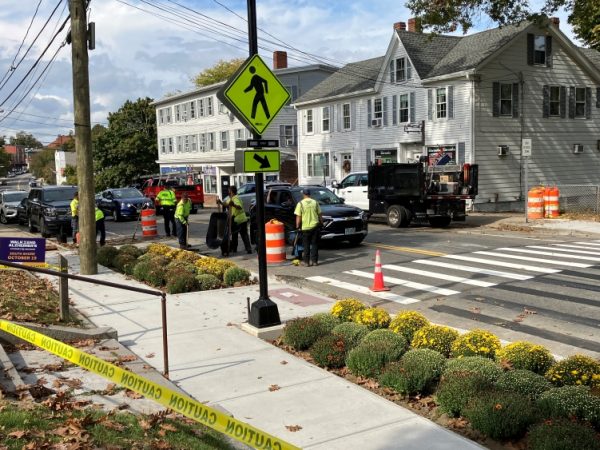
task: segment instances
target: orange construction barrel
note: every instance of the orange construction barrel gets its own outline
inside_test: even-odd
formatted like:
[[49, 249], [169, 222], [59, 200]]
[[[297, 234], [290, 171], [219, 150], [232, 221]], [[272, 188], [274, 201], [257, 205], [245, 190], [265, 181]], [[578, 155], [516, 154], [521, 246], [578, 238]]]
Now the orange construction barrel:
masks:
[[286, 262], [286, 251], [285, 238], [284, 225], [283, 223], [273, 219], [265, 224], [265, 232], [266, 254], [267, 264], [280, 264]]
[[141, 215], [142, 233], [143, 237], [157, 237], [157, 232], [156, 215], [154, 209], [145, 209], [141, 211]]
[[542, 187], [535, 187], [530, 189], [528, 193], [527, 206], [527, 219], [544, 219], [544, 199], [545, 189]]
[[544, 195], [545, 218], [559, 218], [559, 195], [560, 193], [558, 188], [555, 186], [553, 187], [546, 187]]

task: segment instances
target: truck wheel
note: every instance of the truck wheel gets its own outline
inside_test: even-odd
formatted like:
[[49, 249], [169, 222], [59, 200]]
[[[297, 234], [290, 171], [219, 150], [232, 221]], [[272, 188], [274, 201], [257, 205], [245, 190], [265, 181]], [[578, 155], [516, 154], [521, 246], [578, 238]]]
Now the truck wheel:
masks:
[[37, 227], [33, 224], [31, 217], [29, 217], [28, 222], [29, 232], [35, 232], [37, 231]]
[[50, 237], [50, 233], [48, 232], [48, 228], [44, 218], [42, 218], [40, 224], [40, 232], [42, 237], [46, 238]]
[[407, 222], [409, 221], [408, 216], [408, 211], [404, 207], [397, 205], [393, 205], [388, 208], [387, 213], [387, 222], [389, 226], [393, 228], [397, 228], [403, 226], [407, 226]]
[[449, 217], [437, 217], [433, 218], [430, 218], [429, 221], [431, 227], [438, 228], [444, 228], [449, 226], [451, 222], [451, 218]]
[[5, 212], [0, 212], [0, 223], [5, 224], [9, 223], [8, 222], [8, 221], [4, 213]]
[[122, 219], [120, 212], [115, 208], [114, 210], [113, 208], [113, 218], [114, 222], [120, 222]]

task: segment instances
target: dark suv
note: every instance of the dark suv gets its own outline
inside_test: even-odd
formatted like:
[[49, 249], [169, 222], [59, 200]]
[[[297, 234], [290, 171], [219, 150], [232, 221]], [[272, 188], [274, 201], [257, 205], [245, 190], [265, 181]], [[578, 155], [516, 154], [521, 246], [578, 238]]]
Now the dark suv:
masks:
[[[343, 199], [339, 198], [327, 188], [320, 186], [276, 186], [265, 189], [265, 222], [274, 219], [284, 223], [286, 239], [290, 244], [289, 233], [296, 228], [294, 211], [297, 203], [303, 198], [302, 189], [309, 189], [311, 193], [311, 198], [319, 202], [322, 213], [324, 225], [320, 229], [320, 240], [327, 241], [347, 241], [352, 245], [359, 245], [368, 234], [368, 214], [359, 208], [349, 205], [345, 205]], [[256, 220], [255, 205], [251, 205], [251, 228], [254, 235], [256, 228]]]
[[27, 202], [26, 211], [28, 221], [29, 229], [32, 232], [39, 230], [43, 237], [48, 237], [54, 234], [65, 235], [71, 233], [71, 217], [70, 204], [77, 190], [77, 186], [45, 186], [31, 188]]

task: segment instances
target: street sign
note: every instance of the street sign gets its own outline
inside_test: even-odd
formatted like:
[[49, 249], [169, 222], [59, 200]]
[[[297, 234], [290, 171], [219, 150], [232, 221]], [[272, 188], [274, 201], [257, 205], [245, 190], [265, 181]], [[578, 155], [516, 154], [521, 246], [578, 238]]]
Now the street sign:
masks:
[[275, 139], [248, 139], [245, 145], [249, 148], [275, 148], [279, 147], [279, 140]]
[[521, 153], [521, 157], [522, 156], [530, 157], [532, 153], [532, 139], [522, 139]]
[[288, 101], [291, 95], [260, 57], [256, 54], [249, 58], [217, 93], [219, 100], [228, 107], [231, 112], [243, 123], [260, 136], [266, 129], [281, 109]]
[[248, 150], [244, 152], [244, 172], [278, 172], [280, 169], [280, 150]]

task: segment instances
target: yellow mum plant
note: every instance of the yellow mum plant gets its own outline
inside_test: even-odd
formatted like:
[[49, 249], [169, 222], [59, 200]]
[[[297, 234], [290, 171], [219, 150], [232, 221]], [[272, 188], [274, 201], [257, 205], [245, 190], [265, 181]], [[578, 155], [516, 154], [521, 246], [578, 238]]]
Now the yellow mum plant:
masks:
[[213, 275], [222, 281], [224, 273], [228, 268], [236, 266], [233, 262], [228, 261], [219, 259], [212, 257], [202, 257], [193, 264], [198, 268], [199, 272]]
[[475, 329], [460, 336], [452, 343], [452, 356], [460, 358], [466, 356], [480, 356], [490, 358], [494, 358], [495, 354], [501, 347], [500, 341], [497, 336], [485, 330]]
[[459, 333], [455, 330], [445, 326], [433, 325], [428, 325], [418, 330], [414, 335], [411, 345], [414, 348], [429, 348], [437, 351], [448, 357], [450, 356], [453, 342], [459, 337]]
[[394, 332], [404, 336], [408, 343], [412, 341], [415, 332], [421, 328], [430, 324], [427, 318], [419, 312], [411, 311], [400, 311], [392, 320], [389, 326], [390, 329]]
[[188, 262], [194, 265], [197, 260], [201, 259], [201, 256], [194, 252], [189, 251], [185, 250], [179, 250], [179, 253], [177, 253], [174, 259], [180, 261]]
[[508, 344], [496, 352], [495, 358], [499, 362], [510, 365], [513, 369], [522, 369], [529, 370], [543, 376], [555, 361], [549, 350], [542, 346], [524, 341], [519, 341]]
[[558, 386], [584, 385], [596, 388], [600, 387], [600, 363], [592, 358], [584, 355], [574, 355], [558, 362], [547, 371], [545, 375], [549, 381]]
[[173, 250], [173, 248], [167, 245], [159, 243], [153, 243], [149, 245], [147, 249], [147, 253], [162, 255], [166, 255], [165, 256]]
[[367, 308], [367, 306], [359, 300], [354, 298], [345, 298], [334, 303], [331, 309], [331, 314], [339, 318], [341, 321], [346, 322], [352, 321], [353, 318], [356, 313]]
[[391, 319], [389, 313], [382, 308], [378, 307], [374, 307], [361, 310], [354, 314], [353, 321], [360, 324], [365, 325], [372, 330], [382, 328], [386, 328], [389, 326]]

